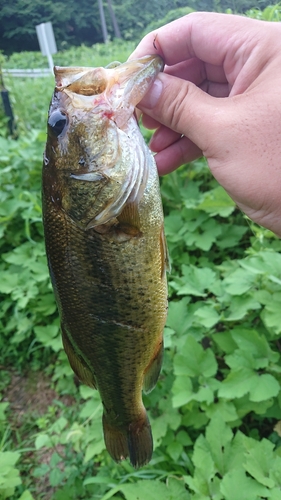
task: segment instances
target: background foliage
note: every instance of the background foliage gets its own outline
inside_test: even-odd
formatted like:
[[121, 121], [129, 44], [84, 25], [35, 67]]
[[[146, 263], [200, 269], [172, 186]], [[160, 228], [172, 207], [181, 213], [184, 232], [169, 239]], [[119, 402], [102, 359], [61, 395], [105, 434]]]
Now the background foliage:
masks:
[[[97, 392], [76, 384], [61, 345], [58, 316], [48, 276], [42, 232], [40, 195], [42, 154], [46, 137], [45, 124], [48, 104], [52, 91], [52, 78], [34, 80], [5, 80], [11, 94], [19, 135], [17, 140], [7, 136], [5, 120], [2, 114], [0, 133], [0, 159], [1, 177], [0, 200], [0, 367], [0, 391], [3, 399], [0, 405], [0, 499], [23, 500], [77, 500], [81, 499], [170, 500], [281, 500], [281, 394], [280, 390], [281, 368], [281, 328], [280, 315], [281, 287], [281, 242], [272, 233], [253, 224], [237, 209], [229, 197], [211, 176], [203, 159], [183, 167], [161, 180], [166, 232], [172, 265], [169, 281], [170, 306], [165, 335], [165, 359], [162, 374], [155, 390], [143, 399], [150, 414], [155, 446], [152, 462], [137, 472], [126, 462], [116, 465], [105, 451], [101, 427], [101, 404]], [[101, 65], [115, 59], [126, 60], [134, 44], [121, 42], [95, 46], [95, 51], [84, 47], [71, 49], [57, 55], [58, 63]], [[251, 10], [250, 16], [277, 20], [281, 9], [277, 6], [262, 11]], [[30, 54], [14, 55], [9, 62], [22, 67], [30, 65]]]
[[[51, 21], [53, 26], [56, 39], [59, 50], [65, 49], [71, 46], [84, 44], [89, 45], [103, 41], [98, 4], [98, 0], [81, 0], [77, 2], [73, 0], [60, 0], [56, 1], [48, 0], [15, 0], [11, 2], [0, 0], [0, 50], [4, 50], [9, 55], [18, 50], [33, 51], [39, 50], [35, 26], [41, 23]], [[253, 6], [252, 0], [117, 0], [112, 0], [113, 5], [123, 40], [138, 40], [151, 22], [155, 23], [159, 26], [163, 24], [163, 18], [172, 10], [185, 8], [208, 11], [224, 11], [229, 8], [234, 12], [243, 13]], [[103, 1], [104, 9], [109, 36], [113, 37], [114, 33], [109, 14], [107, 2]], [[255, 0], [254, 8], [266, 8], [267, 0]], [[172, 19], [179, 17], [183, 13], [177, 12]]]

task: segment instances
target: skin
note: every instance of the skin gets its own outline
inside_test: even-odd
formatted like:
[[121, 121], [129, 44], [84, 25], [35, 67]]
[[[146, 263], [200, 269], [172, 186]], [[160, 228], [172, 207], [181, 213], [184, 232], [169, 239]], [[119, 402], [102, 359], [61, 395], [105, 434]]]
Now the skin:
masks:
[[148, 128], [157, 129], [152, 138], [150, 148], [157, 153], [155, 157], [160, 175], [167, 174], [181, 165], [204, 155], [212, 173], [244, 213], [256, 222], [281, 236], [281, 204], [280, 200], [281, 180], [281, 53], [280, 49], [281, 23], [269, 23], [231, 15], [211, 13], [192, 13], [148, 34], [138, 45], [131, 58], [157, 53], [162, 56], [166, 64], [164, 72], [160, 74], [138, 107], [143, 113], [143, 123]]

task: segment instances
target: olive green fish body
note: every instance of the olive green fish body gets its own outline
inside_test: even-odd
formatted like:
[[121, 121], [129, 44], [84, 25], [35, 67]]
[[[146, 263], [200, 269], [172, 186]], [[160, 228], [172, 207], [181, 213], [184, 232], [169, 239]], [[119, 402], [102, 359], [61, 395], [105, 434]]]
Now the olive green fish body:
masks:
[[[84, 87], [76, 81], [65, 86], [63, 68], [57, 71], [57, 86], [49, 112], [49, 131], [43, 171], [43, 211], [46, 247], [50, 273], [60, 313], [64, 346], [73, 369], [82, 381], [99, 390], [104, 408], [103, 424], [105, 441], [108, 451], [116, 461], [129, 457], [135, 468], [150, 461], [152, 450], [152, 439], [150, 426], [142, 401], [142, 388], [147, 392], [153, 388], [160, 373], [163, 349], [162, 334], [166, 318], [167, 302], [167, 288], [165, 272], [167, 263], [167, 254], [163, 229], [163, 217], [158, 178], [154, 160], [143, 141], [130, 108], [126, 120], [119, 100], [125, 108], [134, 107], [135, 102], [128, 104], [122, 92], [122, 78], [113, 70], [107, 70], [113, 79], [110, 89], [121, 78], [117, 89], [118, 103], [110, 102], [93, 89], [93, 75], [88, 80], [83, 76]], [[133, 76], [129, 75], [127, 93], [132, 91], [128, 86]], [[154, 69], [155, 77], [160, 66], [158, 61], [158, 68]], [[94, 102], [88, 103], [94, 94]]]

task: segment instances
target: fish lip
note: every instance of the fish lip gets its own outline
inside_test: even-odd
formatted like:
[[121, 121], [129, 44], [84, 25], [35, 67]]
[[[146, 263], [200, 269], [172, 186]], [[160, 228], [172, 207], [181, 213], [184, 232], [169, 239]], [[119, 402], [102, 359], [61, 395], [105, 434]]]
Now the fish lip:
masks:
[[[131, 115], [133, 110], [141, 100], [150, 87], [160, 71], [163, 71], [164, 67], [164, 60], [158, 55], [148, 55], [141, 58], [133, 60], [129, 60], [112, 69], [104, 70], [107, 71], [108, 81], [105, 94], [109, 100], [111, 95], [115, 101], [115, 109], [131, 109]], [[125, 115], [119, 121], [119, 125], [122, 129], [122, 120], [124, 125], [127, 119]], [[119, 90], [116, 91], [116, 85], [117, 81]]]
[[129, 80], [132, 76], [136, 76], [140, 73], [144, 71], [150, 70], [151, 76], [155, 76], [164, 69], [164, 62], [162, 58], [158, 55], [147, 55], [140, 58], [136, 59], [129, 60], [115, 67], [113, 71], [119, 76], [120, 81], [125, 80]]

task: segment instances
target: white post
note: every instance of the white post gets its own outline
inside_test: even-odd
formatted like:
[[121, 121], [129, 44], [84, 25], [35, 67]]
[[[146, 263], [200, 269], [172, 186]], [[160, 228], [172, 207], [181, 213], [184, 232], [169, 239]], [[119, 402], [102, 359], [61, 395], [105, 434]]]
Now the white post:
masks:
[[42, 35], [43, 41], [45, 48], [45, 54], [47, 57], [49, 65], [50, 70], [52, 74], [54, 74], [53, 67], [54, 67], [53, 60], [52, 56], [49, 50], [49, 46], [46, 34], [45, 25], [44, 23], [42, 26]]
[[36, 26], [37, 35], [42, 55], [46, 56], [48, 60], [49, 67], [52, 74], [53, 74], [53, 65], [54, 67], [53, 61], [52, 54], [56, 53], [57, 49], [53, 31], [51, 22], [46, 23], [42, 23]]

